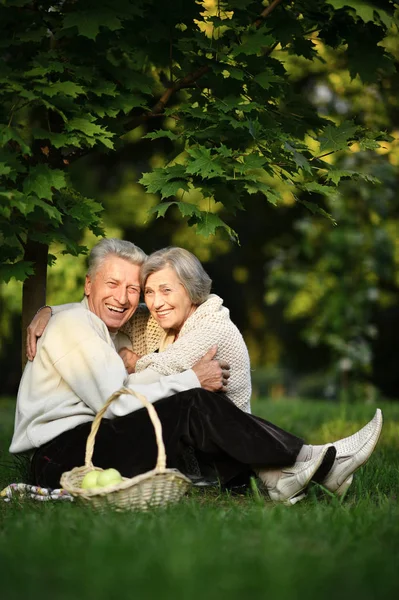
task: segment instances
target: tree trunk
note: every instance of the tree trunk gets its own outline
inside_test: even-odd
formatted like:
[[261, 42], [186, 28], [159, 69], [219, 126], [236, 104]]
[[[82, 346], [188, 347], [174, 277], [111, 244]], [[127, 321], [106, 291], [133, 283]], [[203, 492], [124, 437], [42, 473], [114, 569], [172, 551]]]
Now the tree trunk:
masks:
[[24, 260], [33, 262], [34, 274], [30, 276], [24, 281], [23, 288], [22, 311], [22, 370], [26, 363], [26, 333], [27, 327], [35, 314], [40, 307], [46, 304], [46, 283], [47, 271], [48, 245], [42, 244], [38, 242], [28, 240], [25, 249]]

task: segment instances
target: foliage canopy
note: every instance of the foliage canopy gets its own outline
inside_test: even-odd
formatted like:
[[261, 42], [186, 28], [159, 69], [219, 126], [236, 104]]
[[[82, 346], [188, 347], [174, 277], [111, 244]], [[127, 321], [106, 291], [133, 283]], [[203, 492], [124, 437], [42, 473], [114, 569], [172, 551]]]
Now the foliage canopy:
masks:
[[361, 172], [338, 170], [323, 158], [357, 142], [362, 149], [376, 149], [386, 133], [367, 129], [356, 119], [342, 122], [319, 116], [305, 96], [296, 93], [285, 65], [288, 56], [323, 61], [322, 48], [339, 49], [352, 77], [359, 77], [368, 84], [393, 69], [392, 57], [382, 43], [394, 12], [394, 2], [375, 3], [371, 18], [360, 17], [354, 9], [331, 0], [275, 0], [269, 4], [251, 0], [229, 0], [225, 2], [177, 0], [167, 7], [158, 0], [3, 0], [0, 4], [0, 43], [3, 60], [0, 65], [0, 199], [1, 277], [7, 281], [12, 276], [22, 280], [35, 271], [35, 257], [28, 251], [30, 243], [47, 246], [54, 241], [61, 242], [68, 253], [77, 254], [85, 250], [79, 243], [81, 230], [86, 227], [101, 235], [100, 203], [80, 195], [71, 183], [67, 167], [89, 151], [101, 147], [111, 151], [123, 142], [123, 133], [146, 123], [150, 140], [164, 136], [175, 142], [173, 154], [165, 165], [142, 175], [141, 182], [149, 192], [159, 193], [163, 201], [152, 210], [161, 217], [174, 203], [199, 232], [209, 236], [222, 226], [234, 238], [235, 234], [215, 211], [206, 211], [185, 200], [185, 192], [194, 188], [232, 213], [245, 207], [251, 195], [260, 194], [273, 205], [281, 201], [279, 182], [289, 186], [294, 198], [301, 201], [300, 190], [306, 190], [308, 200], [302, 200], [311, 210], [324, 212], [317, 200], [335, 188], [342, 178], [363, 176]]

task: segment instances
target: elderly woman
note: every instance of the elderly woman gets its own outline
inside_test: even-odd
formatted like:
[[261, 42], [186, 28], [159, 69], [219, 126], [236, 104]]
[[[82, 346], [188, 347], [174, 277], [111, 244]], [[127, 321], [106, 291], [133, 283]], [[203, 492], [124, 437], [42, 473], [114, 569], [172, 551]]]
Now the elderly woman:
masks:
[[147, 368], [153, 369], [163, 375], [170, 375], [190, 368], [216, 343], [218, 348], [216, 357], [227, 361], [230, 366], [230, 375], [227, 392], [229, 397], [238, 407], [246, 412], [250, 412], [251, 381], [250, 372], [250, 361], [246, 345], [240, 332], [230, 319], [229, 310], [223, 306], [223, 300], [218, 296], [210, 293], [212, 282], [199, 261], [193, 254], [182, 248], [171, 247], [160, 250], [150, 255], [142, 267], [140, 279], [145, 301], [150, 314], [143, 310], [127, 323], [122, 330], [129, 337], [136, 352], [125, 349], [120, 352], [129, 373], [142, 371]]
[[[343, 493], [351, 483], [353, 474], [370, 456], [378, 440], [382, 424], [381, 411], [377, 410], [374, 419], [359, 432], [343, 440], [322, 446], [311, 446], [263, 419], [241, 412], [250, 412], [249, 400], [251, 392], [249, 356], [243, 338], [231, 320], [221, 298], [210, 294], [211, 281], [196, 256], [180, 248], [166, 248], [150, 255], [141, 267], [140, 278], [146, 304], [150, 313], [143, 308], [139, 309], [122, 329], [131, 339], [133, 349], [123, 348], [120, 353], [129, 374], [149, 369], [163, 375], [170, 375], [190, 369], [212, 346], [217, 345], [218, 351], [217, 358], [229, 362], [230, 376], [226, 389], [227, 397], [223, 394], [211, 394], [206, 398], [201, 396], [201, 428], [207, 424], [208, 431], [203, 430], [201, 448], [186, 444], [192, 450], [195, 464], [202, 475], [228, 482], [236, 476], [256, 472], [273, 500], [293, 502], [312, 480], [320, 482], [331, 492]], [[259, 440], [259, 449], [255, 452], [246, 448], [253, 445], [254, 438]], [[41, 329], [33, 322], [29, 330], [31, 336]], [[180, 467], [190, 476], [190, 469], [181, 463]], [[188, 430], [185, 437], [191, 438]]]

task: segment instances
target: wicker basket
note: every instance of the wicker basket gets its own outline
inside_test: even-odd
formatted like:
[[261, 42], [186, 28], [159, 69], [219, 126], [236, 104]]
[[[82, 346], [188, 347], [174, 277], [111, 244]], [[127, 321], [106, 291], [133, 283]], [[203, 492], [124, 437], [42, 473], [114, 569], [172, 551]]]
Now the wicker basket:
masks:
[[[60, 482], [62, 487], [75, 497], [90, 504], [97, 509], [113, 508], [117, 510], [145, 510], [153, 506], [166, 505], [178, 501], [187, 491], [191, 483], [189, 479], [176, 469], [166, 468], [166, 458], [165, 449], [162, 437], [162, 426], [153, 405], [149, 403], [143, 395], [126, 388], [121, 388], [110, 397], [96, 416], [92, 424], [91, 431], [87, 439], [85, 459], [85, 466], [74, 468], [70, 471], [63, 473]], [[105, 487], [86, 490], [79, 487], [85, 475], [92, 470], [103, 471], [103, 469], [94, 466], [92, 460], [95, 438], [102, 418], [109, 405], [122, 394], [129, 394], [138, 398], [143, 404], [147, 410], [154, 427], [158, 450], [158, 457], [155, 469], [131, 478], [123, 478], [121, 482]]]

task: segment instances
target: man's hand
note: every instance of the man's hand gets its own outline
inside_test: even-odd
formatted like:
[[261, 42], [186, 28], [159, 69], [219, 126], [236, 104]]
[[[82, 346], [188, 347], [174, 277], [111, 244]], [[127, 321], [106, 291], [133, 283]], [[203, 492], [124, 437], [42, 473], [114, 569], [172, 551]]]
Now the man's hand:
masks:
[[124, 347], [119, 350], [119, 354], [123, 361], [126, 369], [129, 374], [135, 373], [135, 369], [137, 361], [142, 357], [140, 356], [126, 347]]
[[37, 340], [43, 333], [51, 317], [51, 307], [43, 307], [34, 317], [27, 329], [26, 346], [26, 355], [28, 360], [32, 361], [36, 355], [37, 345]]
[[230, 366], [224, 361], [214, 359], [217, 351], [217, 346], [213, 346], [192, 368], [200, 382], [202, 388], [214, 392], [220, 391], [225, 392], [227, 391], [227, 385], [230, 374]]

